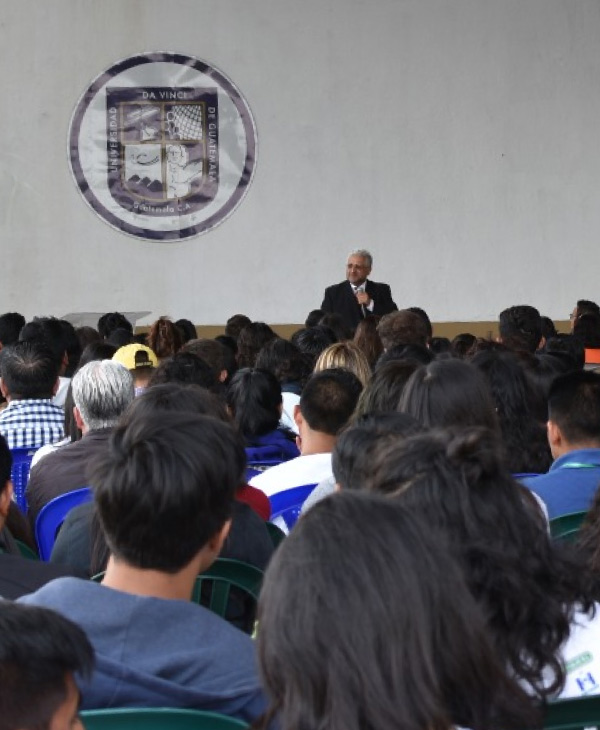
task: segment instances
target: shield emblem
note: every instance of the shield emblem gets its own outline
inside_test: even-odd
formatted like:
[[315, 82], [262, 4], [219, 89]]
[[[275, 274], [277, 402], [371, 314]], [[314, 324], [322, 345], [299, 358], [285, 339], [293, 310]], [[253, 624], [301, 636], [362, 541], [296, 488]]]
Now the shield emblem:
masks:
[[167, 87], [106, 87], [107, 115], [107, 166], [108, 188], [115, 201], [126, 210], [152, 216], [171, 216], [175, 213], [189, 214], [202, 209], [215, 199], [219, 184], [219, 127], [217, 90], [212, 88]]

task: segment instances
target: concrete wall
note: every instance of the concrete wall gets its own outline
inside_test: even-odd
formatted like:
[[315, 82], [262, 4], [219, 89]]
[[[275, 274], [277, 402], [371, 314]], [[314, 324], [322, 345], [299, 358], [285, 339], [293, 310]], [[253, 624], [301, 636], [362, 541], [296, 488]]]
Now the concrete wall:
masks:
[[[436, 321], [493, 320], [504, 306], [528, 301], [556, 319], [565, 319], [577, 297], [599, 299], [600, 161], [600, 4], [592, 0], [271, 0], [0, 0], [0, 55], [2, 99], [0, 158], [0, 234], [2, 257], [0, 311], [16, 309], [27, 315], [81, 311], [150, 310], [142, 325], [162, 313], [216, 326], [238, 311], [268, 322], [297, 323], [320, 302], [324, 286], [343, 279], [346, 251], [362, 245], [372, 249], [375, 259], [373, 278], [390, 282], [399, 306], [422, 305]], [[108, 228], [84, 203], [71, 178], [66, 153], [67, 132], [73, 108], [89, 81], [118, 59], [140, 52], [164, 50], [193, 54], [220, 68], [238, 85], [252, 108], [259, 134], [259, 158], [254, 183], [244, 202], [230, 219], [208, 234], [180, 243], [154, 243], [133, 239]]]

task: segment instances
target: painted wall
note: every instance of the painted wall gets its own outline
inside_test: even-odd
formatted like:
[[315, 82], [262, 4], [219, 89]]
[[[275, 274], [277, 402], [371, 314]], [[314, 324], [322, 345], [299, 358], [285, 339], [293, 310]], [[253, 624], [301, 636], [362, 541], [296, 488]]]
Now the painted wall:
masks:
[[[600, 3], [589, 0], [257, 0], [0, 0], [0, 56], [2, 100], [0, 156], [0, 237], [3, 255], [0, 312], [15, 309], [27, 315], [80, 311], [151, 310], [147, 323], [162, 313], [217, 325], [238, 310], [268, 322], [299, 322], [319, 303], [325, 286], [343, 279], [346, 252], [355, 247], [370, 247], [375, 257], [373, 278], [390, 282], [399, 306], [421, 305], [438, 321], [495, 319], [502, 307], [529, 302], [556, 319], [565, 319], [577, 297], [600, 299], [598, 232], [600, 228]], [[163, 244], [137, 240], [111, 230], [83, 202], [71, 178], [65, 149], [72, 109], [90, 80], [117, 60], [142, 51], [173, 50], [200, 57], [224, 71], [244, 93], [256, 118], [260, 156], [252, 189], [236, 213], [217, 229], [187, 242]]]

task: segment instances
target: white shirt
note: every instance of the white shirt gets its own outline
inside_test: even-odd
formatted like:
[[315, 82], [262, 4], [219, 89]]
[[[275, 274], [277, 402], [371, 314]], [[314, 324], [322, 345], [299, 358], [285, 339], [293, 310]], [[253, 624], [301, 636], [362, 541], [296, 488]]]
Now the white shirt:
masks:
[[250, 486], [261, 489], [267, 497], [288, 489], [309, 484], [318, 483], [332, 475], [331, 462], [331, 453], [319, 453], [321, 454], [302, 455], [273, 467], [257, 475], [250, 480]]

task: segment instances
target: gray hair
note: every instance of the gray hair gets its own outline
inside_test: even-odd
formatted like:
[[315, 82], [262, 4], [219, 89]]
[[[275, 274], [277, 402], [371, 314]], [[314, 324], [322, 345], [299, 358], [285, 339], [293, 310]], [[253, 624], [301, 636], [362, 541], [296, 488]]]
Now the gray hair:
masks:
[[81, 415], [82, 420], [90, 431], [115, 426], [121, 415], [134, 398], [134, 384], [132, 375], [123, 365], [111, 360], [102, 360], [89, 362], [75, 374], [71, 382], [73, 400]]
[[367, 260], [367, 264], [369, 268], [372, 268], [373, 258], [371, 254], [368, 250], [364, 249], [357, 249], [349, 252], [348, 259], [352, 256], [359, 256]]

